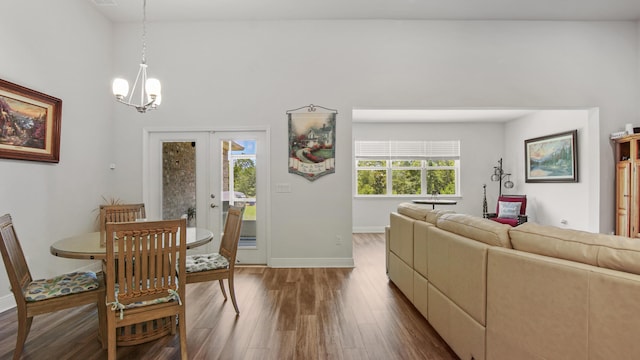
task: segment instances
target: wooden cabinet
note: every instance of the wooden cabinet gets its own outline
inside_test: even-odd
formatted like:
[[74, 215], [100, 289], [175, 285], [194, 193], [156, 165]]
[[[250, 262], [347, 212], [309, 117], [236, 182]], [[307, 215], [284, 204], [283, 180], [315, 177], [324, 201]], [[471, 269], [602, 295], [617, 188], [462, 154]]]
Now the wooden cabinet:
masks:
[[616, 234], [631, 237], [640, 237], [640, 134], [632, 134], [616, 140]]

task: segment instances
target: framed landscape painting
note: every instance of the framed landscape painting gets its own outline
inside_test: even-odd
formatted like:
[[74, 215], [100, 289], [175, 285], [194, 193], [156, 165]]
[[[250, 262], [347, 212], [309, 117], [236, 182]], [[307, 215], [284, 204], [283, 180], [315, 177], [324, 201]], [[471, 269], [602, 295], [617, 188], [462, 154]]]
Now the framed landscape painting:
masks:
[[570, 131], [536, 138], [525, 140], [525, 182], [529, 183], [542, 182], [578, 182], [577, 143], [577, 130]]
[[0, 158], [59, 163], [62, 100], [0, 79]]

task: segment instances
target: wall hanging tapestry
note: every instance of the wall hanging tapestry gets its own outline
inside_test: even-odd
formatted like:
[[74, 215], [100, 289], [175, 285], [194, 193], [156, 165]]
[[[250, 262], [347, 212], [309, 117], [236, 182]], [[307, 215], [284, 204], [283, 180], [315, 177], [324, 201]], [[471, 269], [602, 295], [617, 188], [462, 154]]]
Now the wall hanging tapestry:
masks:
[[59, 163], [59, 158], [61, 123], [61, 114], [62, 100], [50, 96], [0, 79], [0, 158], [5, 158]]
[[[287, 111], [288, 118], [289, 164], [289, 172], [302, 176], [311, 181], [335, 172], [335, 156], [336, 120], [337, 110], [330, 109], [320, 106], [311, 104], [303, 107]], [[319, 112], [318, 108], [326, 110], [326, 112]]]

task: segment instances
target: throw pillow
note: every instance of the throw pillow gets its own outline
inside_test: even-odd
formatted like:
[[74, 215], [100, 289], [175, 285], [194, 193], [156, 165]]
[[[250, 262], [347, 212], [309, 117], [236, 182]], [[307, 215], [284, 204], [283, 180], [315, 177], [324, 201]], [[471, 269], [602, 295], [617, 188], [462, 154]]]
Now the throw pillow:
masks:
[[500, 201], [499, 204], [498, 218], [516, 219], [520, 213], [521, 203], [519, 202], [506, 202]]

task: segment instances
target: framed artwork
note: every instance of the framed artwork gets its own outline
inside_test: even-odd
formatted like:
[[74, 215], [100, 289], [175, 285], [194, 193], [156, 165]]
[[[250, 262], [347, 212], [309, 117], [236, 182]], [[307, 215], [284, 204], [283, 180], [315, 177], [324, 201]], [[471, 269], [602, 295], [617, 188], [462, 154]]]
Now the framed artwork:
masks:
[[577, 130], [573, 130], [567, 132], [559, 133], [531, 139], [525, 140], [525, 182], [529, 183], [544, 182], [578, 182], [577, 141]]
[[[287, 111], [288, 118], [289, 160], [289, 173], [300, 175], [308, 180], [313, 181], [325, 175], [335, 172], [336, 111], [312, 104], [301, 108]], [[317, 108], [329, 110], [331, 112], [316, 112]], [[307, 109], [307, 112], [294, 112], [301, 109]]]
[[0, 158], [59, 163], [59, 159], [61, 124], [61, 116], [62, 100], [0, 79]]

